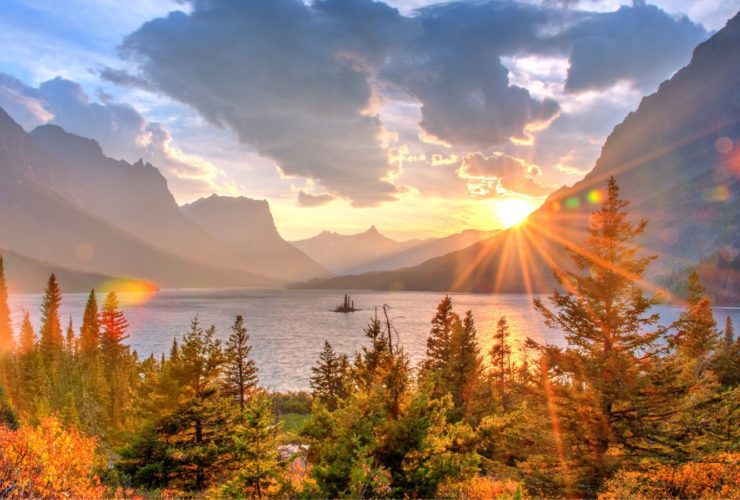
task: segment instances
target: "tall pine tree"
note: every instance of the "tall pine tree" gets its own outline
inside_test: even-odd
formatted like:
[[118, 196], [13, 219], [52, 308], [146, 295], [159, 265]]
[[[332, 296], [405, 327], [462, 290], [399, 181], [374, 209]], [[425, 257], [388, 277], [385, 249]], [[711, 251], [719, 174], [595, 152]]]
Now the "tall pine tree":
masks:
[[511, 356], [512, 350], [509, 341], [510, 331], [506, 317], [502, 316], [497, 323], [496, 329], [494, 335], [494, 341], [489, 354], [492, 366], [491, 373], [501, 409], [506, 411], [508, 398], [506, 393], [508, 381], [511, 375]]
[[225, 359], [224, 372], [226, 393], [235, 398], [242, 412], [248, 398], [257, 387], [258, 379], [258, 372], [255, 362], [249, 356], [252, 348], [249, 342], [249, 337], [242, 315], [237, 315], [230, 335], [225, 346]]
[[310, 379], [310, 384], [314, 398], [321, 401], [331, 411], [336, 410], [338, 401], [345, 398], [348, 394], [347, 387], [348, 382], [349, 362], [347, 356], [343, 354], [337, 355], [329, 342], [325, 340], [323, 349], [320, 355], [316, 366], [312, 367], [312, 375]]
[[633, 223], [628, 220], [627, 201], [621, 199], [616, 181], [612, 176], [608, 182], [606, 198], [598, 211], [593, 214], [589, 226], [589, 235], [582, 246], [569, 248], [577, 272], [555, 272], [566, 293], [556, 292], [550, 297], [553, 309], [548, 308], [539, 298], [535, 300], [536, 309], [541, 312], [548, 326], [564, 331], [567, 347], [564, 351], [552, 345], [542, 349], [551, 368], [548, 372], [553, 390], [550, 401], [558, 409], [559, 417], [567, 430], [573, 456], [585, 461], [578, 494], [592, 494], [613, 465], [609, 459], [609, 450], [616, 449], [629, 454], [644, 453], [659, 446], [656, 421], [669, 410], [674, 396], [655, 371], [654, 362], [657, 353], [656, 342], [663, 334], [662, 328], [648, 332], [659, 317], [649, 311], [655, 301], [644, 294], [640, 282], [647, 266], [655, 257], [641, 257], [635, 239], [644, 232], [647, 221]]
[[42, 313], [40, 335], [40, 348], [44, 362], [48, 369], [51, 369], [53, 364], [58, 362], [61, 356], [63, 350], [64, 340], [61, 326], [60, 309], [62, 299], [62, 295], [55, 275], [51, 273], [42, 301]]
[[0, 254], [0, 355], [13, 352], [14, 348], [14, 341], [8, 299], [8, 290], [5, 277], [3, 256]]
[[101, 349], [101, 357], [107, 385], [107, 409], [109, 424], [113, 429], [120, 429], [124, 424], [124, 410], [126, 403], [130, 400], [129, 395], [130, 384], [129, 382], [130, 358], [128, 346], [122, 343], [127, 337], [128, 322], [120, 309], [117, 297], [114, 292], [110, 292], [106, 298], [100, 313], [100, 326], [102, 330], [100, 343]]

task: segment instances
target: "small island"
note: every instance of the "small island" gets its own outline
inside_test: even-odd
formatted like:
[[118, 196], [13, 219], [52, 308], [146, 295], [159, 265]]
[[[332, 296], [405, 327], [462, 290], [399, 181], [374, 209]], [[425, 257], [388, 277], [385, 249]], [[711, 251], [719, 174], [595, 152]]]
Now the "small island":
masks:
[[359, 311], [361, 309], [356, 309], [354, 306], [354, 300], [347, 294], [345, 294], [343, 303], [337, 306], [334, 310], [334, 312], [341, 313], [347, 313]]

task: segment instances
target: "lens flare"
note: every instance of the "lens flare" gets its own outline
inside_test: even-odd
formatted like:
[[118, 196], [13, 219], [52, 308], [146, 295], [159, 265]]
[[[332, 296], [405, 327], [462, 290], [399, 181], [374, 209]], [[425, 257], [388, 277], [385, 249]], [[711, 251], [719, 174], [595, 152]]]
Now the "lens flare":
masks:
[[159, 290], [156, 284], [146, 281], [127, 279], [112, 279], [104, 282], [98, 287], [97, 291], [104, 293], [115, 292], [118, 297], [120, 304], [124, 306], [129, 305], [138, 305], [148, 302]]

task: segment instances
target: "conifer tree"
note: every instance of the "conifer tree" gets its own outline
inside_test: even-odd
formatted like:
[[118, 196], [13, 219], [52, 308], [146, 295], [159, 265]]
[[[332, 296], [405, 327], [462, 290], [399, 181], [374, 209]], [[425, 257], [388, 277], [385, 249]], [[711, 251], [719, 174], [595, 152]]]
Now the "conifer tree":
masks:
[[17, 380], [18, 408], [22, 415], [28, 415], [33, 412], [39, 399], [43, 396], [42, 391], [44, 370], [41, 364], [40, 353], [37, 349], [37, 339], [30, 318], [29, 312], [25, 311], [21, 327], [18, 348], [18, 376]]
[[280, 431], [280, 425], [273, 412], [273, 403], [269, 395], [262, 391], [256, 393], [244, 408], [242, 422], [235, 430], [233, 436], [237, 470], [235, 477], [227, 483], [219, 492], [221, 496], [234, 497], [244, 496], [248, 492], [253, 492], [250, 497], [261, 499], [267, 497], [272, 497], [276, 494], [273, 490], [280, 477], [281, 468], [278, 455], [277, 438]]
[[310, 383], [313, 393], [313, 397], [325, 404], [330, 411], [335, 410], [339, 400], [344, 399], [347, 395], [347, 380], [349, 369], [349, 362], [347, 356], [343, 354], [337, 355], [329, 342], [325, 340], [323, 349], [320, 355], [316, 366], [312, 367], [313, 374], [310, 379]]
[[367, 388], [375, 382], [378, 376], [379, 368], [390, 355], [389, 345], [384, 335], [382, 327], [376, 313], [375, 317], [371, 319], [368, 325], [364, 330], [364, 334], [370, 341], [370, 347], [363, 346], [355, 359], [353, 370], [353, 380], [361, 387]]
[[66, 331], [65, 348], [67, 353], [71, 356], [75, 356], [76, 354], [77, 345], [74, 332], [73, 320], [71, 316], [69, 317], [68, 326]]
[[258, 372], [255, 362], [249, 356], [252, 348], [249, 342], [249, 337], [242, 315], [237, 315], [230, 335], [225, 346], [225, 362], [224, 369], [226, 393], [231, 395], [238, 401], [240, 409], [243, 411], [246, 400], [257, 387], [258, 379]]
[[13, 352], [14, 348], [14, 340], [11, 321], [10, 312], [8, 301], [8, 292], [4, 270], [4, 265], [3, 256], [0, 254], [0, 355]]
[[60, 314], [60, 308], [62, 295], [54, 273], [49, 279], [42, 302], [42, 313], [39, 346], [42, 354], [45, 365], [49, 368], [55, 363], [58, 362], [62, 351], [64, 342], [61, 325]]
[[688, 287], [687, 307], [674, 326], [677, 330], [674, 340], [679, 354], [685, 361], [692, 371], [696, 371], [695, 375], [700, 375], [706, 365], [709, 355], [719, 344], [719, 334], [716, 329], [716, 323], [713, 316], [710, 299], [705, 293], [697, 272], [693, 271], [689, 276]]
[[109, 422], [113, 429], [119, 429], [123, 424], [124, 407], [129, 399], [129, 377], [130, 357], [128, 347], [122, 343], [127, 337], [128, 323], [122, 311], [120, 310], [118, 300], [114, 292], [110, 292], [106, 298], [100, 314], [101, 339], [100, 343], [101, 349], [101, 359], [107, 383], [107, 409]]
[[494, 342], [489, 353], [491, 359], [492, 367], [491, 372], [498, 395], [501, 408], [506, 412], [507, 402], [506, 392], [508, 380], [511, 374], [511, 346], [509, 342], [510, 331], [506, 317], [502, 316], [499, 320], [494, 335]]
[[477, 331], [472, 313], [469, 309], [463, 319], [453, 330], [451, 338], [451, 358], [448, 364], [451, 377], [451, 386], [454, 408], [463, 410], [463, 414], [469, 418], [474, 398], [477, 394], [482, 370], [482, 362], [477, 337]]
[[573, 453], [586, 461], [581, 494], [593, 494], [593, 490], [606, 475], [611, 465], [607, 458], [610, 448], [615, 447], [631, 453], [645, 453], [656, 446], [658, 416], [669, 413], [675, 396], [653, 369], [653, 360], [657, 355], [656, 341], [664, 334], [662, 329], [645, 332], [657, 322], [658, 316], [649, 312], [654, 300], [645, 296], [640, 286], [640, 280], [646, 268], [654, 258], [637, 256], [640, 249], [634, 240], [645, 230], [646, 222], [630, 223], [626, 209], [628, 202], [620, 198], [617, 183], [613, 177], [608, 180], [607, 195], [600, 209], [593, 214], [589, 226], [589, 235], [582, 246], [569, 249], [578, 272], [554, 272], [566, 292], [554, 292], [550, 299], [554, 309], [549, 308], [538, 298], [534, 305], [543, 315], [547, 325], [564, 331], [568, 347], [564, 350], [552, 345], [542, 349], [550, 368], [547, 374], [551, 379], [553, 403], [557, 405], [561, 422], [568, 430]]
[[84, 310], [81, 328], [80, 327], [79, 344], [80, 354], [83, 359], [89, 361], [98, 357], [100, 350], [100, 319], [95, 291], [91, 290]]
[[432, 320], [430, 334], [427, 340], [426, 355], [420, 367], [420, 379], [426, 380], [432, 384], [434, 397], [439, 397], [451, 391], [452, 387], [451, 375], [449, 368], [452, 358], [452, 339], [453, 333], [460, 323], [460, 317], [452, 310], [452, 300], [447, 294], [438, 305], [436, 313]]
[[28, 354], [32, 353], [36, 345], [37, 339], [30, 319], [30, 315], [28, 311], [24, 311], [24, 315], [21, 328], [18, 347], [20, 354]]

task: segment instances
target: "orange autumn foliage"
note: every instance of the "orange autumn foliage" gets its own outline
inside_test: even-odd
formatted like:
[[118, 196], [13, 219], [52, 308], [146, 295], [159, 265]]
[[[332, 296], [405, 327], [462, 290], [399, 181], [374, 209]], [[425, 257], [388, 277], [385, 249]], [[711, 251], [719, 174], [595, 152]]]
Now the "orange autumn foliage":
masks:
[[740, 453], [723, 453], [704, 458], [701, 462], [686, 463], [676, 466], [665, 465], [645, 468], [637, 471], [621, 470], [605, 484], [604, 493], [599, 495], [599, 500], [613, 500], [623, 498], [645, 499], [652, 498], [694, 498], [713, 499], [740, 498]]
[[507, 479], [499, 479], [477, 475], [461, 482], [454, 482], [443, 485], [437, 493], [437, 496], [441, 498], [451, 498], [471, 500], [510, 499], [518, 499], [529, 498], [526, 492], [518, 482]]
[[4, 426], [0, 426], [0, 498], [102, 498], [104, 490], [93, 473], [93, 468], [96, 440], [82, 435], [75, 429], [65, 429], [56, 418], [43, 418], [37, 427], [24, 426], [17, 430], [11, 430]]

